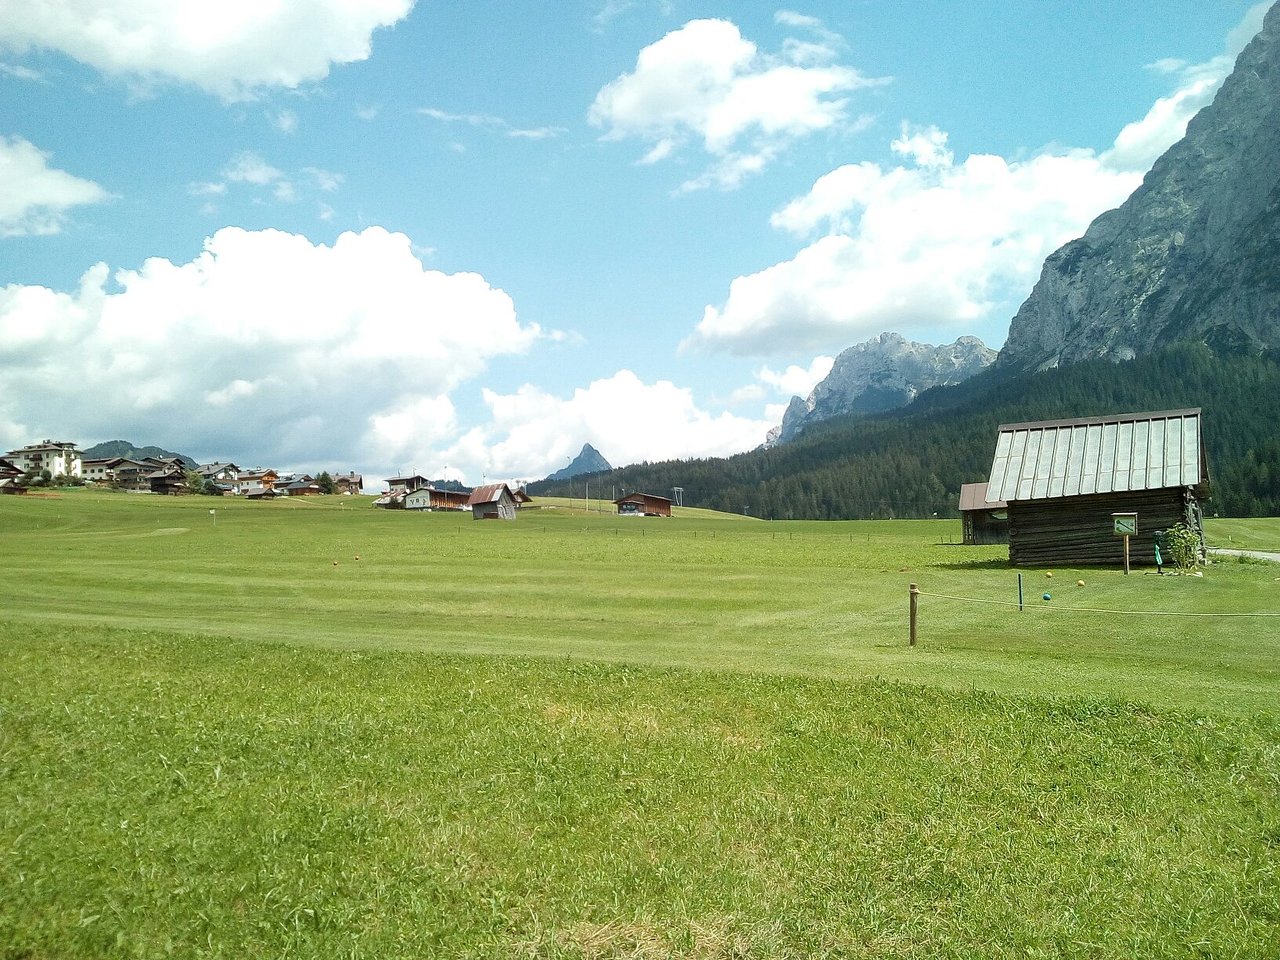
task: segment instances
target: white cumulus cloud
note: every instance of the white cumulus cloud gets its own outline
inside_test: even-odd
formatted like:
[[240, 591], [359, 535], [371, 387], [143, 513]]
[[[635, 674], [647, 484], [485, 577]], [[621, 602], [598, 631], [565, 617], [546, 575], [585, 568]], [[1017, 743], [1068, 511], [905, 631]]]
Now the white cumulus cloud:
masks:
[[713, 413], [697, 406], [691, 390], [665, 380], [647, 384], [629, 370], [621, 370], [609, 378], [599, 379], [563, 398], [528, 384], [512, 394], [483, 391], [491, 419], [433, 455], [436, 466], [476, 463], [487, 478], [538, 479], [564, 467], [585, 443], [591, 443], [615, 466], [634, 462], [734, 454], [758, 445], [772, 422], [725, 413]]
[[87, 270], [77, 291], [13, 284], [0, 289], [0, 423], [9, 426], [0, 441], [15, 444], [55, 433], [86, 443], [122, 436], [178, 445], [193, 456], [249, 459], [286, 468], [394, 461], [424, 444], [443, 444], [455, 426], [449, 394], [484, 371], [491, 357], [527, 351], [540, 335], [539, 328], [520, 324], [510, 297], [475, 274], [447, 274], [423, 268], [406, 236], [375, 227], [339, 236], [331, 247], [282, 231], [225, 228], [207, 239], [203, 252], [185, 264], [157, 258], [113, 274], [102, 263]]
[[709, 306], [686, 345], [722, 349], [741, 354], [770, 354], [784, 343], [787, 349], [839, 349], [889, 329], [906, 334], [924, 329], [972, 328], [997, 305], [1010, 304], [1029, 290], [1046, 255], [1081, 232], [1095, 214], [1122, 201], [1140, 182], [1141, 174], [1108, 169], [1089, 150], [1045, 154], [1023, 161], [1007, 161], [997, 156], [975, 155], [955, 164], [939, 130], [906, 130], [893, 147], [906, 163], [887, 169], [872, 163], [849, 164], [822, 177], [809, 193], [774, 213], [773, 225], [802, 237], [826, 231], [786, 261], [733, 281], [723, 307]]
[[395, 24], [409, 13], [414, 0], [291, 0], [287, 2], [178, 2], [171, 0], [41, 0], [30, 3], [6, 3], [0, 21], [0, 47], [20, 53], [32, 48], [58, 51], [106, 74], [146, 83], [168, 80], [191, 84], [228, 101], [247, 100], [265, 88], [293, 88], [325, 78], [331, 66], [363, 60], [369, 57], [374, 30]]
[[1031, 289], [1048, 253], [1081, 234], [1097, 215], [1124, 202], [1157, 157], [1182, 136], [1191, 117], [1211, 99], [1230, 70], [1235, 55], [1260, 24], [1266, 4], [1251, 8], [1240, 28], [1232, 32], [1227, 53], [1197, 66], [1165, 61], [1152, 67], [1175, 78], [1176, 89], [1156, 102], [1143, 118], [1124, 127], [1108, 150], [1050, 148], [1022, 160], [978, 153], [957, 161], [942, 129], [905, 125], [890, 149], [901, 161], [890, 167], [867, 161], [847, 164], [819, 178], [809, 191], [773, 213], [772, 226], [809, 242], [791, 258], [731, 282], [725, 302], [709, 306], [683, 346], [741, 354], [772, 355], [801, 349], [838, 350], [887, 330], [939, 339], [975, 331], [994, 344], [1003, 338], [1009, 319]]
[[49, 166], [50, 156], [23, 138], [0, 136], [0, 236], [47, 235], [59, 232], [69, 212], [77, 206], [102, 202], [110, 198], [110, 194], [97, 184]]
[[830, 356], [818, 356], [806, 367], [792, 364], [781, 371], [775, 371], [766, 366], [759, 369], [756, 375], [760, 381], [771, 386], [779, 393], [788, 398], [792, 396], [807, 397], [820, 382], [827, 377], [834, 365], [835, 358]]
[[[787, 45], [782, 55], [766, 56], [728, 20], [707, 19], [691, 21], [640, 51], [635, 70], [619, 77], [598, 93], [588, 115], [591, 123], [605, 130], [605, 140], [635, 138], [650, 144], [643, 161], [652, 164], [669, 158], [688, 142], [697, 141], [714, 162], [706, 173], [685, 184], [686, 188], [714, 185], [731, 189], [772, 162], [790, 143], [816, 132], [837, 128], [849, 122], [848, 93], [877, 83], [852, 68], [825, 63], [832, 51], [822, 44]], [[818, 22], [792, 19], [781, 21], [792, 26], [813, 26]]]

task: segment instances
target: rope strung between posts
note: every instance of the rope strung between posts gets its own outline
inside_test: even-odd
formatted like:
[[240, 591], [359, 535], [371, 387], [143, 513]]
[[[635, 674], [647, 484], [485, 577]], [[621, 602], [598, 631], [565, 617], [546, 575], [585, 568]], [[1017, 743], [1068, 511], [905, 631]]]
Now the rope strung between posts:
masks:
[[[1036, 606], [1028, 602], [1024, 606], [1030, 609], [1050, 610], [1068, 612], [1087, 612], [1122, 615], [1130, 615], [1138, 612], [1149, 616], [1238, 618], [1259, 617], [1280, 617], [1280, 612], [1228, 613], [1142, 611], [1121, 610], [1054, 605]], [[917, 596], [972, 603], [980, 603], [1020, 607], [1018, 601], [1004, 601], [992, 599], [972, 598], [928, 593], [923, 591], [917, 591]]]

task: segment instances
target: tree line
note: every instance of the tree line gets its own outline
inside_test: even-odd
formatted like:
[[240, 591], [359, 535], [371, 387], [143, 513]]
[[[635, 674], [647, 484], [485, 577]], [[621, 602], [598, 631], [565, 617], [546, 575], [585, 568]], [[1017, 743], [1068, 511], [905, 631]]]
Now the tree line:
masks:
[[[791, 443], [729, 457], [639, 464], [591, 475], [593, 488], [671, 496], [673, 487], [682, 487], [684, 504], [773, 519], [836, 519], [956, 516], [961, 484], [987, 480], [999, 424], [1200, 407], [1213, 496], [1207, 512], [1233, 516], [1280, 516], [1280, 438], [1274, 425], [1280, 421], [1280, 358], [1274, 354], [1245, 355], [1216, 352], [1201, 343], [1181, 343], [1123, 364], [1100, 360], [1019, 376], [992, 368], [960, 385], [927, 390], [909, 406], [880, 415], [836, 417], [812, 425]], [[571, 488], [581, 493], [584, 477], [568, 481], [543, 481], [528, 488], [532, 495], [569, 496]]]

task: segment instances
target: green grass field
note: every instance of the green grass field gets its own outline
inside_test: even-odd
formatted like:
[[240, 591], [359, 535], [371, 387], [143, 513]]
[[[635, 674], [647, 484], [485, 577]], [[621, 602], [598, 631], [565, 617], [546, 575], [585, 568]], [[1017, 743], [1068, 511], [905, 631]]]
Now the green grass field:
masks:
[[[622, 519], [553, 501], [510, 524], [372, 510], [367, 501], [333, 498], [267, 504], [70, 492], [58, 497], [0, 498], [6, 573], [0, 580], [0, 958], [113, 956], [488, 957], [1107, 957], [1280, 957], [1280, 616], [1280, 568], [1265, 562], [1214, 562], [1200, 578], [1100, 570], [1024, 571], [1025, 611], [1002, 547], [960, 547], [958, 521], [769, 523], [688, 511], [671, 520]], [[1222, 546], [1274, 548], [1280, 521], [1216, 520], [1208, 532]], [[921, 585], [919, 645], [907, 647], [909, 583]]]

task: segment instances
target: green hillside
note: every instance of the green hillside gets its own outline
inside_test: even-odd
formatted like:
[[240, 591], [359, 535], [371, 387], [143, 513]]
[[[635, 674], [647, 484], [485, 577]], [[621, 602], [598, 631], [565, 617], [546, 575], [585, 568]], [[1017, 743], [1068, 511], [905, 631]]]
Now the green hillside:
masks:
[[190, 467], [197, 467], [197, 462], [188, 456], [170, 451], [155, 445], [137, 446], [126, 440], [115, 440], [99, 443], [87, 448], [83, 452], [85, 459], [106, 459], [118, 457], [140, 460], [147, 458], [171, 459], [178, 458]]

